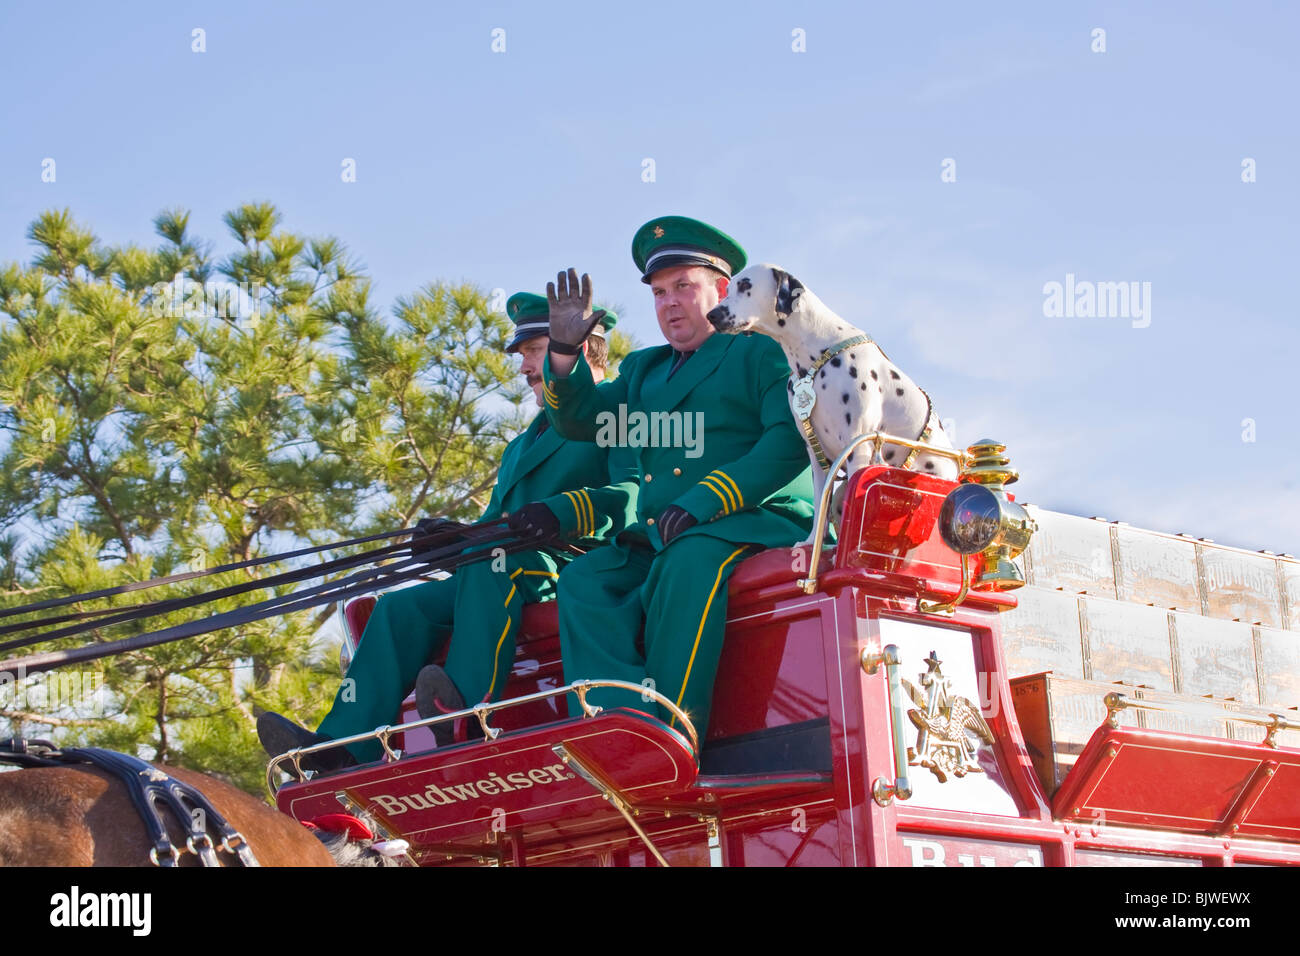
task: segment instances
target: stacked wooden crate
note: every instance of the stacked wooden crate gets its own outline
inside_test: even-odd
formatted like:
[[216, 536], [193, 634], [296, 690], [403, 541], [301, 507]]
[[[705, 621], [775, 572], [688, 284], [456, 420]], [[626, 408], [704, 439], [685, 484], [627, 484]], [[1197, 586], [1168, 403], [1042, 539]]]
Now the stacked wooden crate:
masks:
[[[1013, 683], [1014, 702], [1032, 746], [1043, 751], [1038, 769], [1053, 790], [1106, 712], [1100, 700], [1112, 690], [1174, 707], [1174, 712], [1128, 711], [1121, 720], [1127, 725], [1260, 741], [1263, 728], [1215, 716], [1238, 711], [1261, 714], [1278, 713], [1300, 722], [1300, 562], [1290, 556], [1228, 548], [1205, 539], [1143, 530], [1121, 523], [1051, 512], [1031, 505], [1028, 509], [1040, 528], [1019, 562], [1028, 584], [1016, 593], [1021, 606], [1002, 616], [1003, 642], [1010, 674], [1026, 676]], [[1300, 748], [1300, 730], [1278, 734], [1278, 744]]]

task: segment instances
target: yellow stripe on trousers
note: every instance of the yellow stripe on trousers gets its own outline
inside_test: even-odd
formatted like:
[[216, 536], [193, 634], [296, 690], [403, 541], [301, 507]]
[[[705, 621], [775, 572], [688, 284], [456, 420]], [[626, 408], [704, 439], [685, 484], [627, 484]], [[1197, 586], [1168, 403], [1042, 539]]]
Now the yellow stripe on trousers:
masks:
[[[499, 666], [499, 654], [505, 638], [509, 631], [511, 624], [510, 618], [507, 614], [506, 622], [494, 652], [494, 668], [487, 698], [491, 701]], [[558, 573], [554, 572], [528, 570], [518, 568], [509, 574], [512, 580], [521, 574], [558, 578]], [[516, 591], [516, 585], [512, 584], [511, 589], [504, 603], [507, 608]]]
[[503, 642], [509, 631], [511, 623], [508, 615], [504, 627], [494, 652], [494, 667], [491, 682], [487, 694], [487, 699], [491, 702], [499, 667], [499, 655]]
[[[679, 695], [675, 704], [680, 708], [690, 676], [697, 650], [711, 605], [722, 579], [723, 572], [729, 564], [748, 547], [743, 545], [731, 554], [719, 567], [716, 578], [700, 620], [699, 626]], [[697, 728], [697, 732], [702, 736], [708, 728]], [[670, 728], [676, 720], [674, 715], [670, 721]]]

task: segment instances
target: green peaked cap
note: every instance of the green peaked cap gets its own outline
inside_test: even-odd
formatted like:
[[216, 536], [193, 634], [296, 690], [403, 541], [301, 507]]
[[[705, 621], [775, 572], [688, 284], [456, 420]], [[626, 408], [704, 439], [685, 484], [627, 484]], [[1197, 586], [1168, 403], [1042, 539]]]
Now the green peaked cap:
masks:
[[642, 281], [648, 284], [653, 273], [664, 268], [683, 265], [702, 265], [713, 269], [729, 277], [744, 268], [747, 260], [745, 251], [733, 238], [706, 223], [683, 216], [666, 216], [651, 220], [637, 230], [632, 243], [632, 253], [635, 264], [642, 273]]
[[[506, 308], [507, 315], [515, 324], [515, 334], [505, 348], [507, 353], [513, 353], [524, 342], [531, 338], [549, 333], [549, 311], [548, 302], [545, 296], [524, 292], [513, 294], [507, 301]], [[605, 315], [593, 329], [591, 334], [603, 337], [606, 330], [611, 329], [616, 325], [618, 318], [615, 312], [607, 311]]]

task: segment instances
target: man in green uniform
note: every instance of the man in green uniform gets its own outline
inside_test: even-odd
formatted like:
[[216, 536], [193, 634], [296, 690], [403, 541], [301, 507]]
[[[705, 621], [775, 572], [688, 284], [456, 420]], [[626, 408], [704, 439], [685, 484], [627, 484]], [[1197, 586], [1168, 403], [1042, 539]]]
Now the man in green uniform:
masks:
[[[398, 705], [419, 675], [422, 688], [421, 710], [444, 711], [499, 697], [510, 671], [523, 604], [553, 599], [559, 570], [571, 557], [566, 551], [519, 551], [465, 565], [448, 578], [390, 592], [379, 599], [329, 713], [315, 734], [271, 711], [258, 717], [258, 735], [269, 754], [360, 733], [391, 722]], [[635, 520], [635, 464], [629, 451], [564, 440], [540, 413], [526, 430], [507, 445], [489, 504], [479, 521], [493, 521], [510, 516], [511, 526], [523, 531], [560, 531], [588, 546], [600, 544]], [[505, 350], [522, 354], [521, 370], [541, 406], [541, 373], [547, 349], [548, 307], [544, 297], [520, 292], [507, 301], [507, 313], [515, 323], [515, 333]], [[374, 740], [319, 754], [303, 762], [310, 769], [330, 770], [381, 758], [382, 746]], [[586, 359], [603, 379], [608, 353], [603, 331], [614, 326], [617, 316], [606, 312], [585, 346]], [[450, 638], [445, 666], [420, 671]], [[434, 726], [440, 743], [450, 742], [451, 727], [446, 723]]]
[[[787, 405], [788, 366], [780, 347], [769, 337], [717, 335], [705, 316], [726, 293], [729, 277], [745, 265], [745, 253], [730, 237], [703, 223], [683, 217], [664, 217], [645, 224], [633, 239], [633, 258], [653, 293], [658, 323], [668, 344], [636, 351], [623, 360], [617, 381], [599, 384], [578, 348], [593, 321], [590, 281], [571, 269], [549, 288], [550, 334], [544, 393], [547, 416], [566, 438], [632, 447], [641, 481], [636, 522], [610, 546], [591, 552], [568, 565], [559, 581], [561, 643], [566, 680], [612, 678], [650, 686], [687, 712], [703, 741], [724, 633], [727, 578], [745, 556], [763, 548], [789, 546], [807, 538], [813, 513], [807, 451]], [[650, 710], [642, 693], [603, 688], [588, 695], [593, 704]], [[677, 719], [661, 708], [660, 717], [671, 724]]]

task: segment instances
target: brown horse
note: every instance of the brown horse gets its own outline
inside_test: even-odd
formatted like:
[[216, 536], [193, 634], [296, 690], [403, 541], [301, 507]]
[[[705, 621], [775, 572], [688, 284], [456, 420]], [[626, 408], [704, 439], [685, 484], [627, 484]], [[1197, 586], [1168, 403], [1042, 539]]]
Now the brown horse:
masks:
[[[47, 767], [0, 772], [0, 866], [151, 866], [150, 850], [154, 847], [124, 785], [114, 775], [95, 767], [81, 766]], [[334, 866], [334, 858], [312, 831], [252, 796], [213, 777], [173, 767], [158, 768], [201, 791], [220, 814], [244, 837], [261, 866]], [[187, 833], [170, 813], [164, 815], [173, 845], [184, 848]], [[200, 866], [198, 856], [182, 852], [178, 866]], [[223, 865], [237, 865], [236, 856], [221, 849], [216, 855]]]

